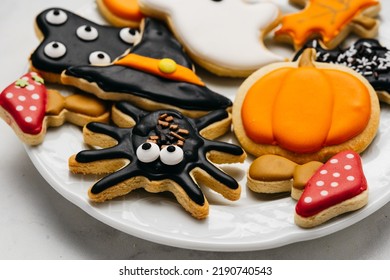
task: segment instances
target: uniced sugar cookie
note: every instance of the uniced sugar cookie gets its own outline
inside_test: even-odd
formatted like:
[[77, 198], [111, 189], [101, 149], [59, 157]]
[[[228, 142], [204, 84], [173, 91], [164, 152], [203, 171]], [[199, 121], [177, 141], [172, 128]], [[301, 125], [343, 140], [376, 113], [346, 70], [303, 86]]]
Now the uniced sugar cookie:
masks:
[[224, 76], [245, 77], [261, 67], [270, 63], [285, 60], [284, 58], [267, 50], [262, 39], [279, 23], [280, 13], [278, 6], [274, 3], [268, 1], [228, 0], [217, 1], [207, 0], [138, 0], [142, 12], [147, 15], [164, 19], [169, 25], [175, 35], [185, 48], [187, 52], [195, 62], [215, 74]]
[[379, 124], [380, 107], [376, 92], [364, 77], [349, 68], [338, 65], [314, 62], [315, 50], [307, 49], [297, 62], [277, 63], [262, 68], [246, 79], [240, 87], [233, 106], [233, 128], [239, 142], [247, 152], [257, 157], [268, 154], [279, 155], [300, 164], [312, 161], [319, 161], [323, 162], [339, 152], [348, 149], [359, 153], [365, 150], [375, 137]]
[[380, 10], [380, 2], [377, 0], [289, 0], [290, 3], [305, 8], [300, 12], [284, 15], [281, 21], [281, 27], [275, 31], [275, 36], [276, 40], [290, 43], [297, 49], [301, 47], [308, 41], [314, 38], [320, 38], [327, 48], [333, 48], [338, 45], [352, 32], [363, 38], [371, 38], [377, 35], [379, 24], [379, 20], [375, 19]]
[[80, 152], [69, 159], [69, 168], [73, 173], [90, 174], [107, 174], [90, 188], [88, 194], [92, 201], [101, 202], [125, 195], [140, 187], [149, 192], [155, 193], [167, 191], [173, 193], [178, 202], [194, 217], [201, 220], [208, 216], [209, 204], [198, 183], [210, 188], [229, 200], [237, 200], [240, 196], [241, 188], [235, 179], [218, 168], [215, 164], [243, 162], [246, 157], [245, 152], [237, 145], [209, 140], [200, 135], [207, 127], [216, 123], [221, 123], [230, 115], [224, 110], [219, 110], [197, 119], [188, 118], [173, 110], [160, 110], [152, 112], [146, 112], [127, 103], [126, 111], [135, 122], [134, 126], [130, 128], [122, 128], [94, 122], [86, 125], [83, 132], [85, 142], [93, 146], [99, 146], [104, 149], [86, 150]]

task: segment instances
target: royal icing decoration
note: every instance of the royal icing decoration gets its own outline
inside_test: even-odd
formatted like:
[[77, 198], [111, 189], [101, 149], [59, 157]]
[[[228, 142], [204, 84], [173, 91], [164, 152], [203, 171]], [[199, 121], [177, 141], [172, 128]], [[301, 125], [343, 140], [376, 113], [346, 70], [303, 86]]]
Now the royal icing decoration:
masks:
[[367, 189], [367, 183], [363, 172], [360, 155], [352, 151], [343, 151], [333, 157], [322, 166], [317, 171], [307, 183], [305, 189], [296, 206], [296, 213], [303, 217], [309, 217], [317, 214], [320, 212], [354, 197], [360, 194]]
[[349, 67], [365, 77], [375, 89], [375, 90], [389, 92], [390, 90], [390, 50], [382, 45], [375, 39], [358, 39], [355, 43], [344, 49], [338, 48], [331, 50], [324, 49], [317, 40], [310, 41], [300, 50], [294, 58], [294, 60], [297, 60], [301, 53], [307, 48], [314, 48], [317, 52], [316, 57], [316, 61], [342, 65]]
[[[132, 95], [150, 100], [160, 104], [168, 104], [184, 110], [207, 111], [231, 107], [232, 103], [230, 99], [210, 90], [193, 71], [193, 63], [183, 51], [182, 47], [167, 28], [163, 22], [150, 18], [145, 18], [142, 37], [139, 43], [135, 45], [129, 54], [108, 66], [80, 66], [68, 68], [63, 75], [62, 83], [78, 86], [83, 86], [78, 82], [80, 78], [99, 87], [104, 93], [105, 99], [122, 100], [131, 100]], [[91, 86], [87, 85], [83, 90], [90, 91]]]
[[203, 65], [210, 64], [233, 71], [253, 71], [269, 63], [283, 60], [283, 58], [267, 50], [261, 40], [264, 34], [275, 22], [279, 16], [278, 6], [272, 2], [239, 0], [232, 1], [190, 0], [140, 0], [139, 5], [147, 11], [153, 11], [153, 13], [160, 13], [168, 17], [175, 34], [179, 39], [193, 59]]
[[42, 130], [42, 126], [45, 113], [47, 99], [46, 88], [43, 83], [43, 80], [37, 73], [31, 72], [26, 74], [3, 90], [0, 94], [0, 106], [9, 113], [23, 132], [29, 134], [39, 134]]
[[276, 69], [268, 73], [255, 82], [250, 88], [247, 93], [241, 109], [242, 122], [246, 133], [254, 142], [261, 144], [277, 145], [289, 151], [300, 153], [314, 153], [326, 146], [341, 144], [361, 133], [367, 127], [371, 114], [371, 108], [370, 93], [366, 85], [351, 73], [329, 68], [318, 68], [310, 61], [305, 61], [302, 57], [298, 67], [288, 66]]
[[348, 25], [353, 24], [358, 25], [360, 29], [371, 30], [377, 28], [377, 22], [371, 18], [364, 16], [364, 11], [369, 8], [375, 6], [379, 6], [379, 1], [375, 0], [308, 0], [305, 9], [300, 12], [287, 15], [282, 18], [282, 27], [275, 32], [276, 36], [286, 35], [291, 37], [295, 46], [300, 47], [309, 39], [315, 36], [320, 36], [326, 46], [344, 31]]
[[141, 13], [138, 5], [137, 0], [101, 0], [102, 2], [108, 10], [116, 16], [125, 20], [129, 20], [139, 22], [143, 17], [142, 13]]
[[[114, 189], [120, 185], [129, 191], [119, 195], [123, 195], [135, 188], [127, 184], [134, 178], [140, 178], [139, 181], [146, 183], [136, 187], [143, 187], [147, 190], [161, 182], [168, 180], [173, 183], [164, 183], [175, 188], [180, 188], [193, 203], [202, 206], [208, 203], [196, 181], [202, 176], [194, 176], [195, 170], [202, 170], [212, 177], [216, 184], [221, 184], [222, 188], [239, 191], [239, 185], [234, 179], [213, 165], [207, 156], [210, 151], [217, 151], [236, 156], [241, 156], [245, 154], [239, 146], [226, 143], [213, 141], [203, 138], [198, 131], [211, 124], [227, 117], [227, 112], [223, 110], [216, 111], [197, 120], [187, 118], [176, 111], [162, 110], [149, 113], [141, 110], [127, 103], [118, 103], [120, 109], [124, 114], [128, 114], [137, 122], [133, 128], [120, 128], [99, 123], [90, 123], [85, 127], [94, 133], [110, 136], [117, 141], [117, 145], [106, 149], [82, 151], [75, 156], [76, 166], [70, 166], [73, 171], [77, 171], [78, 164], [86, 164], [104, 160], [128, 159], [128, 164], [94, 184], [90, 190], [90, 196], [93, 200], [102, 201], [115, 197]], [[165, 186], [161, 191], [168, 190]], [[173, 190], [174, 195], [179, 193]], [[186, 210], [191, 212], [191, 208]]]
[[[59, 74], [64, 70], [71, 66], [92, 64], [100, 65], [109, 63], [129, 50], [139, 36], [139, 32], [135, 29], [125, 28], [119, 28], [99, 25], [70, 12], [66, 10], [58, 8], [51, 8], [40, 13], [36, 18], [36, 23], [39, 29], [43, 33], [44, 39], [30, 57], [31, 61], [32, 67], [40, 71]], [[104, 60], [100, 59], [91, 59], [91, 55], [98, 53], [104, 54]]]

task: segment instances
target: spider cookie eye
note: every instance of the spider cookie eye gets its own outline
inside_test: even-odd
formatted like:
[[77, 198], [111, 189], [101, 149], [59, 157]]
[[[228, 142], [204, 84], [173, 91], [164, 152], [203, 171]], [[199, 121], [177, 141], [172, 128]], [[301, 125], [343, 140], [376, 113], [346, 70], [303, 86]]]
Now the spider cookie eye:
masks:
[[45, 17], [47, 22], [53, 25], [60, 25], [66, 22], [68, 18], [67, 14], [63, 11], [58, 9], [53, 9], [47, 13]]
[[85, 41], [92, 41], [98, 38], [98, 32], [96, 28], [89, 25], [83, 25], [79, 27], [78, 27], [76, 31], [77, 37]]
[[138, 160], [139, 160], [144, 163], [149, 163], [155, 161], [160, 155], [160, 150], [158, 145], [154, 143], [148, 142], [142, 144], [137, 148], [136, 153]]
[[183, 150], [178, 146], [173, 145], [169, 145], [169, 146], [163, 148], [160, 153], [160, 159], [164, 164], [169, 165], [175, 165], [179, 163], [183, 160], [184, 156]]
[[54, 59], [59, 58], [65, 55], [66, 51], [66, 49], [65, 45], [59, 42], [55, 41], [51, 42], [44, 47], [44, 51], [45, 55], [49, 57]]
[[111, 59], [110, 57], [107, 53], [100, 51], [95, 51], [91, 53], [89, 57], [89, 63], [92, 65], [106, 65], [111, 63]]
[[124, 43], [134, 44], [139, 35], [139, 33], [137, 30], [129, 28], [124, 28], [120, 31], [119, 35], [122, 41], [126, 42]]

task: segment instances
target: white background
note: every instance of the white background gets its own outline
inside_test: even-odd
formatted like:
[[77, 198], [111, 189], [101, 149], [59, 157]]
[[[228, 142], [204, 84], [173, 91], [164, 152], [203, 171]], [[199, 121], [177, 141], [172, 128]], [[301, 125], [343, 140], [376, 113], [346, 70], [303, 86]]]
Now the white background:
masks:
[[[302, 242], [270, 250], [236, 253], [201, 252], [176, 248], [153, 243], [125, 234], [106, 225], [91, 217], [58, 194], [39, 174], [31, 162], [19, 140], [5, 122], [0, 121], [0, 152], [1, 156], [0, 169], [0, 259], [390, 259], [390, 224], [388, 216], [390, 209], [390, 203], [362, 221], [346, 229], [325, 237], [310, 241]], [[0, 88], [3, 88], [20, 76], [27, 63], [27, 58], [39, 43], [34, 33], [33, 26], [35, 16], [45, 8], [58, 6], [74, 11], [93, 1], [89, 0], [46, 1], [42, 0], [2, 0], [0, 4], [0, 61], [1, 65], [0, 76]]]

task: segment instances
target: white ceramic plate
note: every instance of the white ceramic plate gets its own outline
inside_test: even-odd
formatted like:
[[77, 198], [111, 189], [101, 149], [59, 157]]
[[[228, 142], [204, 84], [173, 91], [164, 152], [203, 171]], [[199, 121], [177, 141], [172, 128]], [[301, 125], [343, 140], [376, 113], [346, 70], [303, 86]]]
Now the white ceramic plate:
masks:
[[[302, 229], [295, 225], [293, 220], [295, 201], [286, 195], [267, 196], [255, 194], [246, 189], [246, 171], [252, 158], [248, 159], [246, 163], [222, 166], [223, 169], [235, 177], [243, 188], [241, 200], [234, 202], [229, 202], [210, 190], [203, 190], [210, 203], [210, 213], [208, 218], [203, 221], [196, 220], [186, 213], [170, 194], [150, 194], [142, 190], [135, 191], [124, 197], [100, 204], [91, 203], [87, 196], [87, 190], [99, 177], [93, 176], [72, 175], [68, 170], [67, 161], [69, 156], [87, 148], [83, 143], [81, 129], [68, 124], [56, 129], [49, 129], [43, 144], [37, 147], [26, 147], [27, 152], [38, 170], [51, 186], [67, 199], [97, 219], [117, 229], [140, 238], [158, 243], [185, 248], [216, 251], [246, 251], [272, 248], [295, 242], [312, 239], [330, 234], [350, 226], [368, 216], [390, 201], [390, 162], [388, 158], [390, 154], [390, 110], [388, 105], [382, 106], [380, 128], [377, 137], [362, 156], [365, 172], [369, 185], [369, 201], [367, 206], [358, 211], [341, 216], [321, 226], [308, 230]], [[222, 79], [197, 71], [209, 87], [234, 99], [236, 91], [242, 80]], [[390, 14], [390, 3], [383, 1], [381, 33], [379, 39], [385, 45], [390, 46], [390, 37], [384, 34], [390, 27], [390, 22], [383, 15]], [[97, 22], [102, 21], [94, 4], [81, 9], [80, 14]], [[280, 3], [283, 12], [294, 10], [283, 1], [275, 1]], [[287, 52], [283, 47], [271, 46], [278, 52]], [[233, 135], [228, 135], [223, 140], [234, 141]]]

